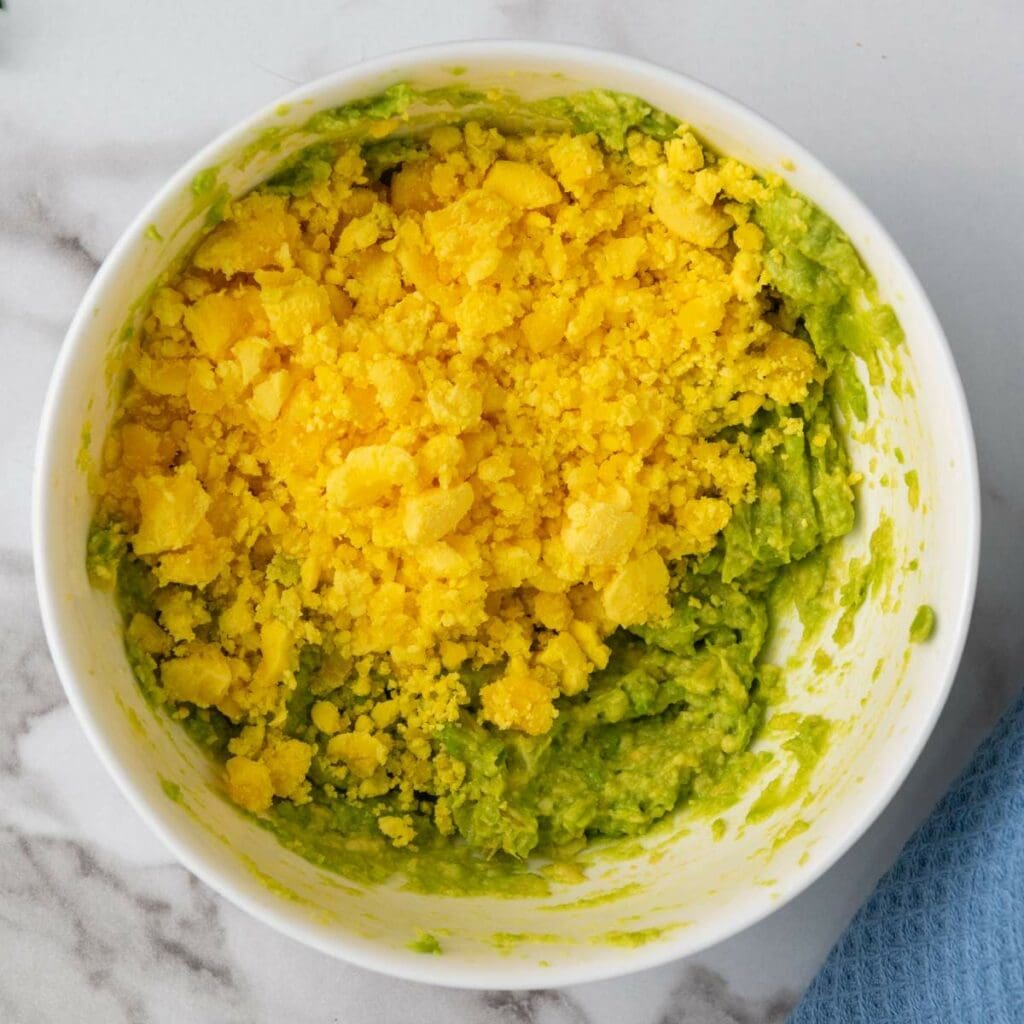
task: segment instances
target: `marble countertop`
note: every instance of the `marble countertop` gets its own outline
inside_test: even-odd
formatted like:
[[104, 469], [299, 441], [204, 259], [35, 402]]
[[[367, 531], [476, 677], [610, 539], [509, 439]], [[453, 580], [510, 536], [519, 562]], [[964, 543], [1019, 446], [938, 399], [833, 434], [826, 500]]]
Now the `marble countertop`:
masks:
[[[649, 0], [639, 7], [603, 0], [269, 2], [144, 4], [123, 0], [9, 0], [0, 16], [0, 341], [6, 354], [0, 422], [0, 1019], [7, 1022], [348, 1021], [757, 1024], [782, 1020], [853, 912], [1021, 684], [1024, 589], [1024, 463], [1021, 459], [1024, 351], [1017, 309], [1024, 228], [1024, 142], [1016, 127], [1024, 18], [1018, 5], [828, 0], [732, 4]], [[653, 59], [706, 80], [768, 115], [824, 159], [880, 215], [922, 278], [950, 337], [974, 415], [983, 478], [985, 534], [975, 623], [952, 698], [922, 759], [890, 808], [852, 851], [805, 894], [753, 929], [701, 956], [618, 981], [538, 993], [467, 993], [393, 981], [329, 959], [267, 929], [227, 903], [179, 867], [130, 809], [91, 752], [68, 707], [46, 650], [36, 605], [29, 548], [29, 493], [37, 419], [50, 370], [73, 310], [102, 258], [139, 207], [189, 154], [236, 119], [297, 85], [364, 57], [424, 42], [473, 37], [517, 37], [575, 41]]]

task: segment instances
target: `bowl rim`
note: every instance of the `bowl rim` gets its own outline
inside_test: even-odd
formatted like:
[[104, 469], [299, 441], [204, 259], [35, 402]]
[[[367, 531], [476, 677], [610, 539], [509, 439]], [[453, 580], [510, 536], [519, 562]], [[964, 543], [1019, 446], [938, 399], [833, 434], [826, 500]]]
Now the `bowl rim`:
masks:
[[[182, 165], [155, 194], [121, 234], [88, 287], [69, 326], [50, 379], [39, 426], [32, 491], [32, 545], [37, 591], [46, 639], [63, 689], [92, 747], [132, 807], [182, 865], [226, 899], [270, 927], [306, 945], [357, 966], [407, 980], [470, 989], [547, 988], [610, 979], [694, 955], [753, 926], [803, 892], [842, 857], [877, 819], [910, 774], [947, 701], [966, 641], [977, 584], [981, 512], [976, 447], [965, 395], [946, 336], [919, 280], [893, 239], [854, 192], [819, 160], [769, 120], [724, 93], [692, 77], [646, 60], [581, 45], [519, 40], [489, 39], [447, 42], [407, 48], [353, 64], [316, 79], [264, 105], [219, 134]], [[61, 568], [51, 556], [47, 533], [47, 488], [58, 453], [53, 428], [64, 392], [73, 384], [76, 355], [86, 339], [92, 310], [119, 272], [130, 244], [171, 196], [186, 188], [197, 173], [244, 139], [280, 105], [315, 100], [325, 91], [392, 72], [397, 82], [411, 65], [429, 61], [456, 65], [475, 61], [530, 58], [564, 64], [567, 71], [578, 65], [600, 65], [697, 95], [786, 144], [795, 161], [822, 178], [867, 227], [903, 277], [906, 301], [920, 311], [953, 402], [947, 413], [956, 421], [968, 486], [953, 498], [962, 505], [965, 566], [955, 617], [944, 626], [950, 638], [948, 659], [929, 711], [884, 784], [862, 803], [859, 817], [846, 828], [822, 836], [805, 868], [787, 874], [772, 899], [767, 895], [701, 929], [684, 929], [658, 942], [619, 951], [617, 963], [587, 962], [547, 967], [498, 960], [488, 965], [445, 964], [445, 957], [410, 959], [384, 947], [373, 953], [363, 945], [348, 945], [346, 936], [324, 936], [296, 913], [287, 913], [284, 901], [258, 901], [236, 886], [231, 875], [207, 860], [175, 823], [170, 810], [153, 804], [121, 760], [80, 687], [74, 649], [63, 639], [59, 596]]]

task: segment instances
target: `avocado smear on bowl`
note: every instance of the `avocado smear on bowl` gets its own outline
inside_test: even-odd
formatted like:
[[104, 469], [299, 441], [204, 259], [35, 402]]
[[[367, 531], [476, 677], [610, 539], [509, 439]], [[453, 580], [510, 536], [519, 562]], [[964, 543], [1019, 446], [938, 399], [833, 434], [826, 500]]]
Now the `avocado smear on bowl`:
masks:
[[[253, 623], [237, 623], [239, 606], [194, 565], [167, 569], [193, 535], [159, 546], [144, 510], [156, 455], [146, 455], [145, 415], [132, 421], [134, 450], [122, 436], [111, 462], [138, 461], [120, 495], [113, 465], [101, 490], [86, 557], [93, 584], [113, 590], [125, 621], [128, 658], [147, 699], [170, 710], [195, 740], [228, 768], [231, 795], [291, 850], [359, 882], [375, 883], [400, 873], [410, 887], [428, 892], [534, 894], [546, 889], [531, 857], [571, 863], [592, 841], [644, 835], [679, 808], [724, 808], [743, 794], [769, 757], [752, 748], [786, 680], [763, 654], [783, 611], [816, 600], [836, 545], [855, 525], [855, 482], [839, 423], [866, 419], [868, 402], [854, 360], [873, 366], [878, 349], [899, 343], [902, 332], [848, 239], [824, 213], [778, 180], [765, 180], [701, 144], [677, 120], [634, 97], [599, 91], [528, 103], [511, 96], [452, 89], [421, 92], [401, 84], [371, 99], [315, 115], [304, 128], [322, 139], [291, 158], [254, 194], [301, 208], [315, 190], [334, 187], [343, 154], [358, 153], [364, 178], [402, 214], [398, 184], [414, 198], [416, 168], [431, 167], [435, 190], [446, 187], [436, 166], [462, 146], [471, 165], [493, 131], [518, 166], [537, 162], [541, 138], [582, 139], [629, 184], [654, 145], [696, 182], [702, 170], [739, 175], [741, 199], [726, 190], [708, 208], [730, 208], [757, 253], [750, 290], [771, 329], [814, 352], [802, 391], [765, 393], [698, 440], [742, 456], [751, 471], [742, 499], [730, 501], [713, 484], [699, 493], [729, 507], [720, 525], [677, 557], [645, 562], [639, 590], [664, 570], [667, 584], [643, 605], [653, 615], [636, 622], [627, 608], [607, 634], [567, 642], [588, 654], [586, 684], [565, 686], [524, 710], [522, 688], [504, 687], [517, 653], [495, 658], [446, 653], [445, 672], [456, 680], [458, 708], [424, 727], [402, 717], [398, 689], [377, 663], [361, 671], [339, 640], [294, 626], [272, 681], [285, 695], [258, 718], [230, 701], [225, 663], [236, 663], [234, 635]], [[215, 405], [195, 398], [195, 380], [159, 378], [145, 328], [130, 371], [150, 397], [191, 404], [190, 416], [217, 416]], [[262, 552], [260, 568], [283, 608], [290, 589], [306, 585], [307, 562], [279, 550]], [[389, 752], [404, 743], [430, 764], [442, 763], [450, 784], [394, 785]], [[788, 723], [804, 777], [827, 743], [829, 722], [810, 714]], [[295, 391], [278, 400], [286, 360], [252, 392], [260, 422], [282, 416]], [[202, 349], [213, 336], [195, 314], [156, 310], [150, 336], [187, 325]], [[164, 462], [168, 480], [180, 480], [184, 453], [202, 467], [185, 427], [177, 426], [175, 455]], [[195, 517], [195, 491], [173, 492], [167, 502], [191, 505], [192, 533], [216, 512], [201, 489], [204, 505]], [[341, 323], [366, 293], [334, 288], [329, 313]], [[684, 240], [738, 266], [739, 240], [694, 241]], [[605, 620], [625, 569], [616, 576], [586, 578], [605, 595]], [[282, 266], [262, 287], [290, 287], [296, 268]], [[406, 535], [427, 542], [427, 534], [405, 505]], [[210, 292], [208, 283], [191, 293], [174, 281], [194, 310]], [[334, 491], [352, 506], [352, 481], [335, 476]], [[206, 185], [217, 222], [225, 214], [225, 199]], [[262, 669], [251, 661], [237, 669], [251, 687]], [[527, 221], [544, 204], [516, 194]], [[215, 340], [204, 354], [215, 364], [228, 350]], [[532, 626], [546, 643], [556, 628], [545, 621]], [[499, 195], [525, 186], [491, 180]], [[188, 671], [170, 672], [172, 660], [188, 657]], [[172, 336], [166, 332], [157, 341], [174, 357]], [[238, 361], [255, 367], [255, 344]], [[629, 274], [641, 274], [633, 257], [624, 256]], [[217, 231], [239, 231], [237, 218]]]

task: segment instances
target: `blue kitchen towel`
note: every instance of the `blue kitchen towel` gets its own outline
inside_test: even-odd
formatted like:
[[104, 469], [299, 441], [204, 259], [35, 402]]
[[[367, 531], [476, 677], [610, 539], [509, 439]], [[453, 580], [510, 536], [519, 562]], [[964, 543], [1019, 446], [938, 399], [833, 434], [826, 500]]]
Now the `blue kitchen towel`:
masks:
[[1024, 1020], [1024, 695], [1020, 697], [975, 755], [967, 770], [908, 844], [866, 905], [860, 910], [790, 1018], [790, 1024], [1022, 1024]]

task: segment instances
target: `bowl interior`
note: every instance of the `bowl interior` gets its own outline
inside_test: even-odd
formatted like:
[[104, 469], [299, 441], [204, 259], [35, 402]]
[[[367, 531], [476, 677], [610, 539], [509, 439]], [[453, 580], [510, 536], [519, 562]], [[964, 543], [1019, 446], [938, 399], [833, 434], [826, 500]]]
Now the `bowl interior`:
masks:
[[[300, 91], [286, 106], [265, 112], [216, 143], [185, 168], [131, 228], [100, 273], [70, 331], [47, 405], [38, 471], [36, 537], [40, 589], [51, 647], [69, 695], [103, 758], [138, 808], [191, 869], [243, 906], [294, 936], [346, 959], [401, 975], [452, 984], [513, 987], [558, 984], [621, 973], [703, 948], [752, 922], [811, 882], [872, 821], [905, 775], [941, 709], [961, 647], [973, 592], [977, 535], [976, 484], [970, 431], [955, 371], [932, 312], [897, 250], [853, 197], [808, 155], [757, 117], [690, 80], [626, 59], [567, 48], [484, 44], [414, 53], [345, 72]], [[867, 598], [850, 643], [837, 651], [829, 641], [801, 651], [796, 625], [778, 641], [772, 657], [787, 668], [787, 695], [780, 709], [823, 714], [834, 723], [832, 737], [801, 799], [748, 824], [747, 808], [774, 778], [782, 786], [800, 769], [796, 754], [778, 748], [785, 735], [759, 741], [777, 749], [776, 761], [745, 799], [723, 813], [725, 834], [715, 839], [709, 821], [682, 814], [647, 838], [594, 854], [585, 882], [555, 886], [546, 898], [448, 898], [403, 891], [398, 883], [369, 890], [292, 855], [224, 799], [216, 771], [179, 728], [146, 704], [127, 667], [112, 601], [88, 585], [82, 552], [92, 508], [83, 454], [97, 459], [112, 410], [109, 358], [122, 334], [126, 314], [202, 227], [212, 197], [189, 187], [198, 171], [217, 164], [217, 182], [235, 196], [255, 185], [308, 138], [299, 128], [314, 112], [376, 92], [395, 82], [509, 88], [530, 99], [600, 86], [633, 93], [687, 121], [720, 150], [782, 175], [843, 225], [900, 318], [907, 344], [881, 358], [882, 381], [871, 385], [869, 429], [848, 432], [854, 464], [861, 474], [859, 522], [834, 568], [841, 584], [853, 559], [868, 560], [870, 537], [887, 517], [892, 525], [893, 568]], [[929, 644], [909, 644], [910, 621], [923, 602], [937, 612], [938, 632]], [[428, 957], [411, 947], [422, 931], [438, 938], [444, 956]], [[822, 633], [830, 638], [840, 607]]]

